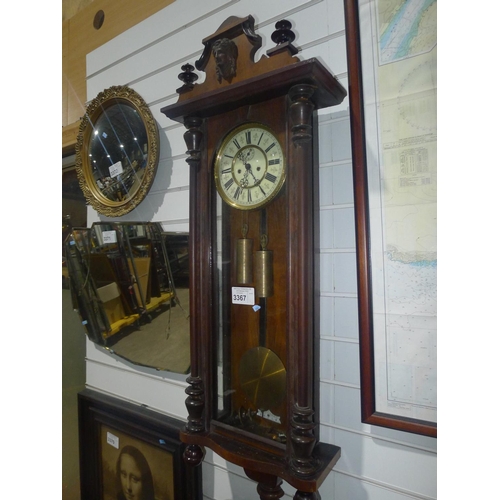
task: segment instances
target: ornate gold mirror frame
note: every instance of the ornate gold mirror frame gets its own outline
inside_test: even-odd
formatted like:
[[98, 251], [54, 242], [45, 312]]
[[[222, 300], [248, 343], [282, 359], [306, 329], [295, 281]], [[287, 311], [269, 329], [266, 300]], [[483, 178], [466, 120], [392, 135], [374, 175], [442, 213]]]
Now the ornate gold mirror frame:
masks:
[[159, 158], [159, 137], [157, 124], [148, 106], [137, 92], [125, 86], [113, 86], [101, 92], [89, 104], [80, 125], [76, 146], [76, 168], [80, 185], [87, 201], [98, 213], [111, 217], [118, 217], [128, 213], [141, 203], [149, 191], [155, 176]]

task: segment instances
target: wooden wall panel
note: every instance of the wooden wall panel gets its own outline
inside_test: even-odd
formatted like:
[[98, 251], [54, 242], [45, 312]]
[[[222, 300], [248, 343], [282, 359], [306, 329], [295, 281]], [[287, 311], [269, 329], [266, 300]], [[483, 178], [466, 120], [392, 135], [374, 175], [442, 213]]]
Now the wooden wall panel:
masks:
[[[91, 4], [83, 8], [72, 17], [62, 22], [62, 49], [63, 53], [62, 64], [63, 83], [62, 88], [62, 115], [63, 137], [65, 127], [79, 121], [85, 109], [86, 97], [86, 55], [126, 30], [175, 1], [173, 0], [146, 0], [139, 2], [132, 0], [94, 0]], [[104, 21], [100, 29], [95, 29], [93, 25], [95, 15], [101, 9], [104, 13]]]
[[66, 126], [62, 128], [62, 153], [63, 157], [74, 153], [75, 144], [76, 144], [79, 127], [80, 122], [78, 121]]
[[67, 67], [68, 43], [69, 27], [69, 23], [63, 21], [62, 26], [62, 69], [63, 67], [62, 76], [62, 124], [63, 126], [67, 124], [68, 112], [68, 106], [67, 97], [68, 91], [67, 80], [64, 69]]
[[94, 0], [62, 0], [62, 22], [68, 20], [75, 15], [81, 10], [92, 2]]

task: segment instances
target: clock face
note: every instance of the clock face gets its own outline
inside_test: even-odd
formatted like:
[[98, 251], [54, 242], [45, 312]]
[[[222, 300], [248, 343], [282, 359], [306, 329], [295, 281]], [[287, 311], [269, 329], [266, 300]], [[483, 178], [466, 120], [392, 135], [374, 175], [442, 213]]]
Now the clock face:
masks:
[[230, 205], [241, 210], [252, 210], [263, 206], [275, 197], [279, 192], [285, 179], [285, 157], [278, 139], [270, 129], [263, 125], [256, 123], [248, 123], [233, 130], [227, 135], [218, 151], [215, 163], [214, 175], [217, 189], [223, 200]]

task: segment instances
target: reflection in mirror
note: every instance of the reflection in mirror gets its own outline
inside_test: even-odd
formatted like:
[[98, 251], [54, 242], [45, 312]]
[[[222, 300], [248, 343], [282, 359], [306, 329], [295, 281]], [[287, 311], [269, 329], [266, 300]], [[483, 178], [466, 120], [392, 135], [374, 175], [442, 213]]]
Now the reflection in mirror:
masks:
[[88, 155], [94, 182], [104, 197], [111, 201], [121, 202], [128, 197], [133, 197], [141, 184], [147, 162], [147, 135], [145, 126], [137, 110], [125, 102], [116, 101], [116, 103], [109, 106], [95, 121], [89, 144]]
[[100, 93], [89, 104], [80, 125], [76, 146], [76, 168], [80, 185], [87, 201], [97, 212], [110, 217], [122, 216], [137, 206], [146, 196], [154, 179], [158, 163], [159, 138], [157, 124], [149, 108], [141, 96], [132, 89], [125, 86], [113, 86]]
[[65, 241], [66, 255], [73, 305], [78, 312], [90, 340], [112, 352], [136, 364], [179, 373], [188, 373], [190, 365], [189, 337], [188, 242], [188, 233], [168, 233], [163, 231], [160, 223], [110, 223], [101, 222], [93, 224], [91, 228], [75, 228]]

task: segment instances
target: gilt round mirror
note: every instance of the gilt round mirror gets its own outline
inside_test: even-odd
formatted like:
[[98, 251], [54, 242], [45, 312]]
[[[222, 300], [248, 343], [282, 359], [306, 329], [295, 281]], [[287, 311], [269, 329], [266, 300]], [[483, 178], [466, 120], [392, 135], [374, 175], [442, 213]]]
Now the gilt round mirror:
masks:
[[111, 217], [119, 217], [133, 210], [146, 196], [153, 182], [158, 163], [159, 136], [156, 122], [148, 106], [137, 92], [125, 86], [113, 86], [100, 93], [90, 102], [80, 125], [76, 148], [76, 168], [80, 185], [88, 203], [99, 213]]

